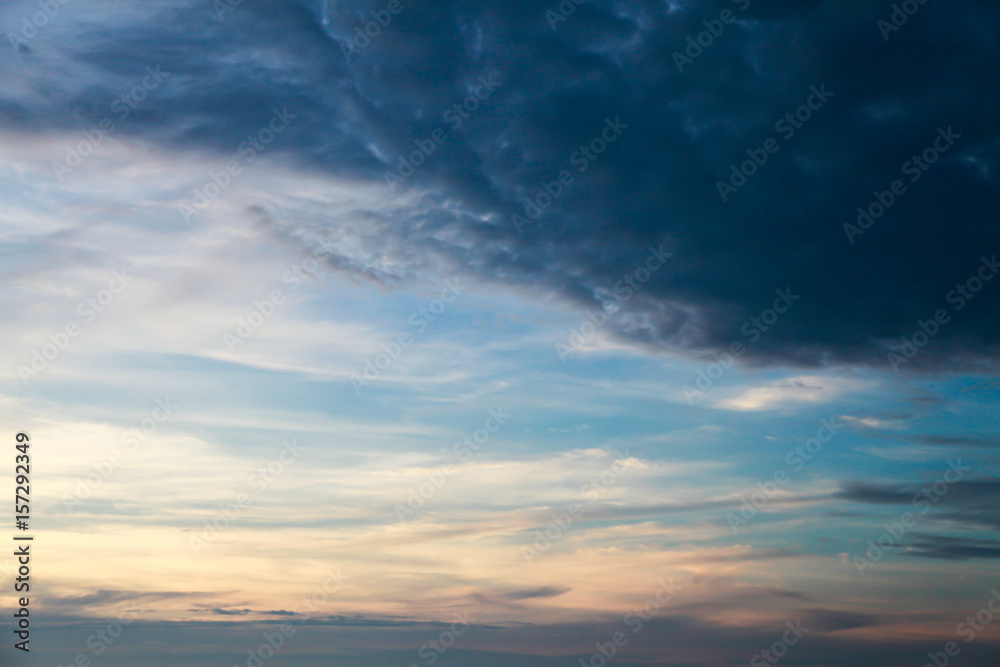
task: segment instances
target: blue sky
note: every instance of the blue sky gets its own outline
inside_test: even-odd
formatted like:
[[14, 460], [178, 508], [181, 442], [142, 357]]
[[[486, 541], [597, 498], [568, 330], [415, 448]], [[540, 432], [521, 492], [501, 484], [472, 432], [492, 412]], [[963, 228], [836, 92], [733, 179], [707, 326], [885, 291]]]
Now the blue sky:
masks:
[[[0, 66], [0, 250], [3, 275], [0, 416], [7, 432], [29, 431], [33, 441], [37, 628], [30, 658], [2, 647], [9, 664], [205, 665], [251, 665], [265, 635], [291, 630], [266, 665], [596, 665], [595, 651], [623, 630], [612, 665], [919, 665], [954, 640], [965, 665], [990, 665], [1000, 640], [992, 622], [967, 637], [960, 624], [988, 605], [999, 582], [996, 354], [997, 148], [992, 80], [997, 12], [984, 2], [925, 3], [896, 31], [883, 32], [894, 8], [876, 3], [585, 2], [555, 24], [538, 3], [243, 2], [222, 12], [213, 2], [68, 0], [31, 33], [37, 2], [4, 4]], [[855, 237], [843, 228], [880, 200], [885, 212]], [[734, 167], [753, 173], [725, 200], [717, 189]], [[674, 56], [710, 27], [700, 53], [680, 69]], [[834, 93], [804, 121], [801, 106], [821, 84]], [[4, 608], [14, 607], [9, 560], [0, 559]], [[354, 32], [397, 8], [364, 46]], [[781, 139], [764, 164], [745, 166], [771, 136]], [[798, 112], [800, 128], [784, 137], [776, 123]], [[797, 621], [810, 630], [792, 645], [783, 633]], [[94, 637], [126, 619], [113, 643]], [[910, 181], [914, 155], [928, 167]]]

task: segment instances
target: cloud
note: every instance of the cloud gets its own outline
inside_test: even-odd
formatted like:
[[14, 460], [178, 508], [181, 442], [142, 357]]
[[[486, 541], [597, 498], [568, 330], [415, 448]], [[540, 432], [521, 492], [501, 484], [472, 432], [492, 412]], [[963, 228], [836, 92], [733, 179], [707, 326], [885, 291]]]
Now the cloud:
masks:
[[767, 385], [745, 389], [734, 395], [716, 402], [715, 407], [732, 410], [749, 412], [781, 409], [803, 404], [815, 405], [832, 401], [844, 393], [864, 386], [862, 382], [817, 376], [797, 376], [775, 381]]
[[[991, 218], [1000, 203], [995, 186], [998, 130], [990, 114], [1000, 93], [979, 86], [1000, 45], [968, 37], [997, 8], [971, 0], [923, 8], [889, 46], [874, 27], [883, 9], [814, 2], [806, 6], [756, 5], [685, 72], [678, 73], [670, 56], [717, 11], [711, 3], [662, 4], [637, 2], [581, 7], [566, 28], [552, 32], [539, 5], [525, 2], [412, 5], [348, 62], [343, 47], [368, 16], [369, 3], [307, 1], [272, 4], [249, 0], [220, 20], [208, 4], [173, 0], [146, 3], [140, 15], [122, 6], [80, 0], [3, 65], [3, 130], [39, 140], [55, 135], [78, 136], [110, 113], [113, 100], [130, 90], [146, 65], [161, 65], [171, 76], [119, 124], [109, 140], [163, 155], [198, 155], [198, 164], [222, 164], [281, 107], [298, 116], [261, 159], [281, 162], [299, 173], [384, 187], [385, 175], [438, 128], [449, 136], [403, 186], [404, 195], [421, 201], [407, 210], [369, 210], [348, 198], [311, 208], [289, 187], [277, 201], [259, 195], [228, 200], [238, 215], [304, 224], [344, 235], [330, 266], [373, 279], [372, 265], [402, 276], [461, 267], [477, 279], [587, 308], [595, 308], [651, 246], [665, 245], [676, 260], [655, 274], [609, 323], [606, 331], [641, 349], [698, 352], [742, 340], [741, 327], [768, 308], [775, 289], [792, 288], [802, 299], [749, 349], [746, 358], [761, 363], [816, 365], [840, 361], [885, 364], [885, 354], [939, 309], [956, 310], [911, 365], [993, 364], [1000, 338], [992, 283], [959, 312], [947, 295], [1000, 248], [1000, 233]], [[776, 130], [775, 123], [804, 102], [811, 86], [825, 84], [835, 95], [727, 204], [721, 201], [715, 184]], [[898, 177], [905, 162], [932, 143], [939, 127], [953, 127], [962, 137], [863, 235], [850, 244], [842, 228]], [[520, 235], [509, 221], [565, 168], [576, 180]], [[576, 171], [571, 156], [598, 136], [607, 118], [619, 118], [629, 128], [583, 171]], [[457, 127], [445, 115], [495, 69], [504, 83]], [[937, 67], [944, 55], [924, 40], [932, 28], [957, 68]], [[32, 5], [25, 1], [6, 9], [13, 22]], [[809, 67], [799, 67], [801, 44], [810, 44]], [[953, 234], [941, 220], [961, 220], [962, 234]], [[379, 244], [355, 220], [368, 220]], [[30, 86], [44, 73], [45, 89]]]
[[[774, 642], [788, 618], [817, 626], [789, 661], [897, 667], [912, 663], [913, 637], [950, 639], [965, 589], [939, 589], [941, 560], [971, 589], [981, 586], [996, 552], [998, 484], [992, 459], [1000, 284], [990, 280], [973, 297], [955, 297], [999, 249], [997, 87], [989, 87], [1000, 44], [988, 34], [1000, 8], [977, 0], [926, 4], [887, 45], [875, 25], [889, 10], [875, 4], [758, 0], [688, 68], [679, 73], [672, 57], [730, 2], [585, 2], [554, 31], [541, 3], [516, 0], [413, 2], [349, 59], [344, 46], [383, 4], [378, 0], [245, 0], [221, 18], [211, 2], [72, 0], [29, 42], [0, 56], [0, 247], [8, 290], [0, 307], [6, 431], [25, 428], [46, 445], [46, 490], [36, 501], [46, 521], [51, 569], [41, 609], [77, 630], [130, 599], [143, 599], [143, 641], [117, 643], [106, 664], [184, 665], [241, 660], [268, 622], [302, 620], [293, 609], [321, 586], [333, 556], [352, 579], [324, 602], [285, 650], [299, 663], [409, 664], [456, 611], [476, 607], [486, 617], [447, 660], [482, 665], [577, 663], [666, 577], [686, 581], [685, 597], [651, 623], [618, 663], [737, 664]], [[954, 484], [907, 546], [912, 558], [883, 570], [921, 594], [919, 606], [828, 565], [837, 532], [906, 508], [942, 447], [984, 454], [977, 479]], [[722, 518], [772, 479], [787, 452], [817, 427], [800, 414], [827, 412], [862, 415], [736, 537]], [[362, 397], [348, 384], [448, 278], [470, 284], [470, 291]], [[23, 385], [17, 369], [123, 267], [138, 277], [35, 382]], [[452, 458], [448, 448], [502, 402], [516, 418], [403, 522], [393, 511]], [[724, 203], [716, 189], [815, 87], [826, 86], [835, 95]], [[299, 437], [308, 451], [195, 558], [189, 543], [273, 460], [287, 437]], [[861, 235], [848, 239], [843, 228], [886, 192], [906, 161], [948, 126], [962, 136]], [[70, 514], [62, 499], [97, 471], [165, 394], [178, 399], [184, 414], [153, 434]], [[715, 388], [710, 411], [673, 401], [696, 360], [742, 342], [746, 367]], [[551, 547], [528, 567], [521, 554], [629, 447], [628, 464]], [[571, 361], [561, 365], [553, 345], [610, 299], [621, 306]], [[236, 351], [220, 340], [278, 287], [288, 300]], [[905, 367], [929, 374], [894, 386], [885, 354], [919, 332], [929, 338]], [[0, 6], [0, 25], [10, 28], [38, 10], [37, 0], [17, 0]], [[138, 89], [150, 67], [169, 74], [125, 115], [119, 101]], [[315, 258], [329, 275], [292, 288], [286, 273]], [[968, 665], [995, 664], [996, 645], [983, 638], [961, 656]], [[51, 664], [71, 663], [83, 642], [68, 631]], [[253, 148], [277, 111], [291, 120], [264, 148]], [[643, 278], [645, 257], [662, 249], [672, 260]], [[200, 197], [212, 200], [185, 222], [180, 210]], [[951, 318], [936, 328], [927, 322], [942, 308]], [[934, 375], [972, 370], [985, 378]], [[832, 498], [830, 479], [849, 479]], [[518, 231], [512, 213], [533, 219]], [[831, 500], [851, 511], [826, 513]]]
[[[960, 525], [1000, 530], [1000, 519], [994, 510], [1000, 500], [1000, 478], [983, 478], [974, 480], [960, 481], [948, 484], [946, 494], [936, 494], [937, 499], [932, 516], [940, 520], [948, 520]], [[928, 487], [925, 483], [901, 484], [880, 484], [857, 481], [844, 483], [837, 497], [851, 501], [877, 505], [911, 505], [914, 498]]]
[[909, 554], [924, 558], [944, 560], [996, 559], [1000, 559], [1000, 540], [990, 540], [965, 537], [953, 537], [923, 533], [907, 535], [904, 545]]
[[557, 597], [571, 590], [569, 587], [559, 586], [547, 586], [530, 589], [522, 589], [509, 592], [504, 594], [507, 599], [514, 600]]
[[[809, 638], [790, 648], [789, 657], [802, 664], [849, 664], [867, 667], [903, 667], [912, 660], [913, 644], [891, 634], [897, 628], [921, 629], [923, 638], [945, 641], [953, 637], [954, 621], [946, 628], [928, 630], [927, 618], [919, 611], [880, 614], [817, 610], [804, 603], [792, 613]], [[763, 619], [741, 626], [715, 623], [673, 609], [660, 611], [642, 626], [641, 634], [616, 658], [619, 664], [635, 667], [670, 656], [679, 664], [694, 665], [741, 662], [778, 640], [787, 628], [782, 620]], [[446, 659], [468, 664], [502, 667], [507, 665], [555, 667], [585, 659], [594, 651], [594, 643], [612, 637], [615, 631], [628, 630], [621, 617], [576, 623], [485, 625], [474, 622], [469, 632], [458, 638]], [[296, 625], [294, 638], [281, 649], [287, 660], [309, 661], [322, 654], [328, 663], [352, 664], [362, 667], [413, 662], [420, 646], [450, 627], [450, 622], [431, 624], [361, 618], [353, 619], [322, 619]], [[243, 625], [221, 620], [213, 622], [159, 623], [137, 622], [126, 631], [138, 634], [157, 645], [177, 645], [183, 648], [149, 655], [127, 640], [103, 657], [110, 667], [126, 667], [138, 658], [155, 667], [177, 667], [220, 659], [238, 661], [262, 634], [277, 629], [279, 624], [263, 624], [250, 636]], [[57, 649], [79, 651], [77, 631], [92, 629], [81, 619], [68, 620], [49, 629], [43, 657], [64, 657]], [[963, 650], [963, 661], [971, 667], [992, 666], [998, 642], [983, 636]], [[726, 642], [719, 642], [720, 631], [725, 633]]]
[[939, 435], [915, 434], [907, 437], [906, 439], [923, 444], [942, 447], [994, 448], [1000, 446], [1000, 442], [996, 438], [984, 437], [971, 437], [951, 435]]
[[864, 417], [844, 416], [843, 418], [851, 426], [867, 436], [910, 444], [922, 445], [924, 450], [930, 451], [930, 448], [960, 448], [987, 449], [997, 447], [1000, 443], [996, 437], [964, 433], [960, 435], [953, 434], [914, 433], [909, 431], [909, 426], [916, 416], [912, 414], [888, 414], [884, 415], [872, 415]]

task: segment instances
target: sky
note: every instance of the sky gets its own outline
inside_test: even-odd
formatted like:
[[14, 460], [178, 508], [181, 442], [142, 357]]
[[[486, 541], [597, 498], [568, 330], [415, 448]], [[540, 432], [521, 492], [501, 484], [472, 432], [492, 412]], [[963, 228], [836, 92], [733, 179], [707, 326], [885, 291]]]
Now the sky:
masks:
[[998, 207], [1000, 8], [984, 0], [874, 1], [417, 0], [9, 0], [0, 5], [0, 421], [10, 447], [0, 479], [14, 493], [14, 434], [31, 434], [31, 653], [14, 649], [16, 558], [0, 555], [1, 666], [442, 666], [899, 667], [994, 666], [1000, 645], [1000, 448]]

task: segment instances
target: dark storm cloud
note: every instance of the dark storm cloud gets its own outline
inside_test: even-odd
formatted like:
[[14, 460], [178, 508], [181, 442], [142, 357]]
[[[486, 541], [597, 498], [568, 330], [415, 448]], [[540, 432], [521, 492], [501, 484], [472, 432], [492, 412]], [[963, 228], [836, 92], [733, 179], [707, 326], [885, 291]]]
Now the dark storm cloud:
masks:
[[[159, 64], [172, 76], [124, 122], [121, 131], [174, 150], [202, 150], [227, 154], [267, 122], [272, 109], [286, 106], [299, 115], [270, 150], [337, 178], [377, 180], [437, 128], [449, 137], [400, 189], [428, 192], [421, 206], [370, 219], [381, 252], [402, 267], [461, 269], [492, 281], [593, 306], [656, 245], [675, 255], [613, 319], [613, 331], [649, 348], [705, 350], [739, 340], [742, 322], [771, 305], [775, 289], [789, 288], [802, 298], [747, 354], [758, 361], [812, 364], [840, 360], [886, 363], [878, 341], [897, 345], [942, 308], [951, 316], [910, 365], [992, 361], [997, 354], [1000, 280], [989, 283], [959, 310], [949, 291], [977, 274], [982, 259], [1000, 253], [997, 109], [1000, 92], [994, 81], [1000, 7], [973, 0], [927, 4], [886, 41], [876, 24], [891, 13], [890, 3], [753, 1], [744, 14], [730, 2], [587, 2], [553, 30], [545, 19], [546, 3], [492, 0], [484, 2], [403, 2], [403, 11], [347, 61], [343, 46], [383, 3], [246, 1], [220, 19], [209, 2], [148, 2], [141, 21], [105, 2], [58, 44], [42, 35], [17, 53], [9, 49], [0, 67], [7, 81], [45, 81], [0, 92], [3, 124], [26, 131], [90, 127], [144, 66]], [[715, 184], [773, 136], [781, 148], [724, 204]], [[575, 178], [534, 223], [517, 233], [509, 218], [566, 168]], [[851, 244], [843, 227], [897, 178], [907, 187], [885, 214]], [[673, 56], [726, 7], [740, 16], [680, 73]], [[574, 151], [598, 136], [608, 117], [629, 126], [582, 174], [570, 161]], [[442, 116], [494, 71], [503, 83], [457, 129]], [[904, 163], [933, 144], [941, 127], [961, 136], [915, 183], [902, 173]], [[834, 94], [787, 140], [774, 124], [806, 102], [814, 85]], [[317, 224], [338, 227], [333, 215]]]

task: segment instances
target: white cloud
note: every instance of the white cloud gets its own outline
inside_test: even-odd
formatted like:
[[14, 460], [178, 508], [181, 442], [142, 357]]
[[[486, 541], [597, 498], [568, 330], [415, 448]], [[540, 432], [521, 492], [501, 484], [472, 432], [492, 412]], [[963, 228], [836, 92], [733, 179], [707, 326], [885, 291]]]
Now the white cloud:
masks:
[[819, 376], [796, 376], [772, 382], [766, 385], [746, 388], [715, 403], [715, 407], [738, 411], [764, 411], [782, 409], [804, 404], [815, 405], [829, 402], [848, 392], [856, 391], [865, 385], [861, 381]]

